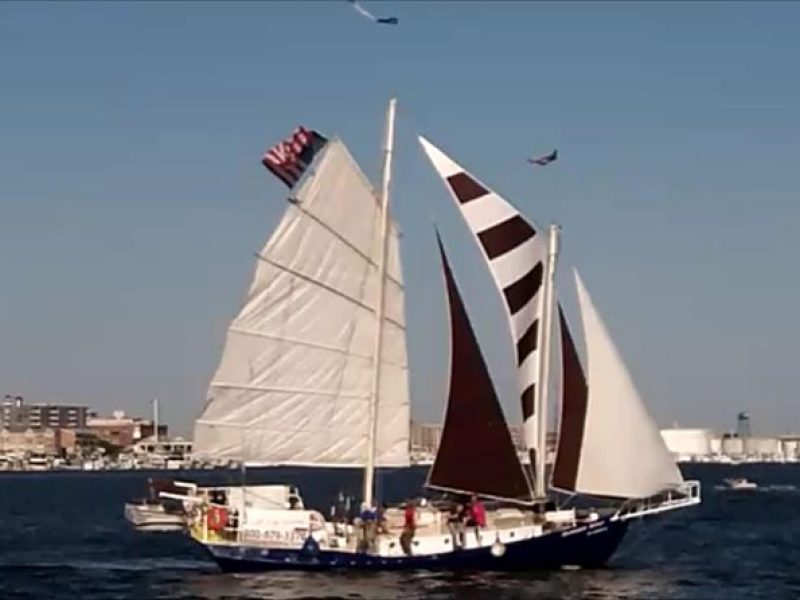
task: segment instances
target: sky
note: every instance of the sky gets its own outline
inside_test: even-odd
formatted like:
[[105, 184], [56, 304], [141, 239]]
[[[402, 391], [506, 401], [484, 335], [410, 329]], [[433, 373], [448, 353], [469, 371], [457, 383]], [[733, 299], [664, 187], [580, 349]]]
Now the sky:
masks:
[[[496, 291], [462, 220], [415, 140], [422, 132], [541, 226], [557, 221], [563, 228], [558, 290], [573, 309], [568, 267], [577, 265], [648, 406], [660, 424], [732, 429], [737, 411], [750, 411], [754, 433], [800, 432], [800, 405], [796, 382], [800, 295], [800, 39], [796, 34], [800, 4], [779, 2], [363, 2], [372, 12], [400, 17], [398, 27], [374, 25], [342, 2], [0, 2], [0, 394], [22, 394], [29, 402], [68, 402], [147, 415], [151, 397], [160, 398], [162, 414], [176, 432], [188, 433], [204, 402], [207, 386], [219, 359], [226, 326], [243, 301], [259, 250], [285, 207], [285, 188], [259, 164], [262, 153], [300, 124], [343, 138], [368, 175], [377, 180], [385, 106], [392, 94], [400, 101], [392, 208], [403, 230], [412, 408], [417, 418], [439, 420], [446, 386], [447, 323], [432, 222], [440, 227], [470, 314], [509, 415], [518, 419], [510, 344]], [[530, 168], [524, 158], [559, 148], [559, 160], [545, 168]]]

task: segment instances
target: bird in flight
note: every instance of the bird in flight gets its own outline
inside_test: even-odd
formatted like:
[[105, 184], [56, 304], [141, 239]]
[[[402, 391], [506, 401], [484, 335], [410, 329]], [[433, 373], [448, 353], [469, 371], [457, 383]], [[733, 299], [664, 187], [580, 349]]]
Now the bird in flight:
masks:
[[527, 158], [528, 162], [534, 165], [541, 166], [545, 166], [554, 161], [558, 158], [558, 154], [557, 149], [554, 149], [552, 153], [536, 158]]
[[378, 24], [392, 25], [396, 25], [400, 22], [397, 17], [377, 17], [363, 7], [355, 0], [347, 0], [359, 14]]

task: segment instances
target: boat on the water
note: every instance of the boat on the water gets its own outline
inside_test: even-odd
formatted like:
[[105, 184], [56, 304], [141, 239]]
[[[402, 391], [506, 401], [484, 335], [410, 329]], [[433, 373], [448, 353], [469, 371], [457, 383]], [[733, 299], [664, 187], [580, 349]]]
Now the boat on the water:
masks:
[[126, 519], [137, 529], [141, 531], [160, 532], [171, 532], [184, 530], [186, 523], [186, 517], [182, 511], [171, 509], [169, 502], [159, 501], [149, 501], [144, 499], [139, 501], [133, 501], [125, 504], [124, 513]]
[[[127, 502], [124, 507], [124, 515], [127, 521], [138, 530], [150, 532], [171, 532], [184, 530], [187, 525], [187, 506], [181, 499], [181, 495], [188, 489], [194, 490], [197, 486], [176, 482], [154, 481], [148, 477], [148, 492], [146, 496]], [[162, 493], [175, 494], [173, 498], [161, 496]]]
[[[508, 570], [600, 566], [614, 553], [632, 520], [700, 503], [700, 483], [685, 481], [668, 451], [580, 277], [574, 273], [587, 356], [581, 360], [554, 283], [560, 228], [541, 228], [423, 137], [419, 141], [468, 226], [496, 285], [517, 370], [517, 391], [529, 461], [520, 461], [441, 238], [438, 249], [450, 321], [449, 389], [442, 434], [425, 486], [431, 500], [379, 507], [374, 481], [376, 468], [408, 466], [410, 418], [400, 235], [389, 209], [395, 103], [392, 99], [388, 110], [381, 183], [376, 191], [341, 140], [301, 128], [265, 155], [264, 164], [291, 189], [283, 218], [258, 256], [256, 270], [246, 301], [228, 329], [220, 363], [209, 387], [208, 400], [195, 428], [194, 450], [198, 457], [266, 465], [364, 468], [363, 509], [355, 520], [305, 507], [298, 490], [285, 486], [188, 487], [184, 493], [160, 494], [185, 503], [187, 531], [227, 571], [284, 569], [317, 570], [476, 569]], [[553, 472], [546, 474], [546, 446], [551, 370], [561, 369], [559, 438]]]
[[738, 477], [736, 478], [728, 478], [724, 479], [726, 489], [735, 490], [754, 490], [758, 488], [758, 485], [744, 477]]

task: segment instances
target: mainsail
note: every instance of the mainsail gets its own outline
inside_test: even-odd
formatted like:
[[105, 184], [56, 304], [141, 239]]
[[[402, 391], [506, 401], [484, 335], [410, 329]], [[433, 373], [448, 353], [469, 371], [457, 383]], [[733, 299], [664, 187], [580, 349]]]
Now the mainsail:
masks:
[[438, 240], [446, 284], [451, 327], [451, 357], [449, 390], [445, 419], [436, 458], [429, 474], [427, 486], [436, 489], [477, 494], [526, 502], [532, 499], [530, 484], [518, 457], [487, 368], [452, 274], [442, 243]]
[[[264, 464], [360, 466], [366, 462], [371, 379], [374, 363], [381, 211], [370, 184], [340, 139], [328, 141], [296, 188], [280, 224], [258, 256], [255, 274], [244, 305], [229, 327], [219, 367], [210, 384], [206, 406], [195, 427], [195, 453], [200, 456]], [[410, 421], [408, 390], [403, 286], [397, 229], [392, 223], [388, 244], [380, 387], [378, 395], [375, 463], [379, 466], [407, 465]]]
[[553, 477], [553, 485], [560, 489], [601, 496], [620, 498], [646, 498], [681, 484], [683, 479], [656, 426], [644, 405], [623, 362], [580, 277], [575, 271], [575, 276], [586, 347], [588, 378], [584, 376], [566, 321], [561, 313], [561, 324], [563, 363], [563, 402], [558, 451]]
[[[487, 262], [493, 278], [504, 300], [504, 305], [515, 344], [518, 372], [517, 380], [525, 431], [525, 439], [533, 469], [537, 463], [536, 451], [545, 452], [545, 433], [538, 431], [535, 412], [539, 374], [539, 348], [541, 344], [540, 322], [542, 314], [542, 296], [539, 292], [542, 285], [547, 247], [545, 236], [537, 235], [539, 229], [534, 223], [523, 218], [513, 206], [478, 180], [427, 140], [420, 136], [420, 141], [429, 159], [446, 184], [477, 241]], [[536, 490], [539, 495], [544, 495], [545, 490]]]

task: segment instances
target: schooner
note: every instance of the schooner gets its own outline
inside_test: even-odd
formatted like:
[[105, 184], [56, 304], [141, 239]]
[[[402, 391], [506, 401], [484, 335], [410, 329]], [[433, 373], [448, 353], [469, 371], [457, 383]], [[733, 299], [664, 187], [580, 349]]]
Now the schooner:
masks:
[[[355, 523], [332, 521], [304, 503], [293, 486], [238, 486], [214, 491], [189, 484], [182, 498], [188, 508], [187, 528], [225, 570], [324, 569], [527, 569], [601, 565], [614, 553], [632, 519], [699, 504], [700, 484], [682, 478], [581, 278], [574, 273], [586, 352], [581, 361], [555, 283], [560, 229], [540, 227], [428, 140], [419, 138], [423, 151], [444, 183], [483, 256], [503, 306], [517, 369], [517, 389], [530, 465], [523, 464], [516, 450], [441, 238], [439, 252], [450, 323], [449, 391], [440, 445], [426, 483], [428, 489], [462, 498], [477, 497], [487, 500], [486, 524], [466, 529], [459, 540], [448, 526], [447, 508], [435, 501], [416, 508], [412, 543], [399, 543], [405, 528], [402, 507], [389, 507], [383, 514], [382, 530], [365, 546]], [[208, 400], [194, 430], [197, 455], [259, 464], [364, 468], [364, 504], [375, 507], [374, 469], [409, 465], [410, 410], [400, 238], [389, 203], [396, 102], [392, 99], [388, 109], [380, 186], [375, 190], [341, 140], [301, 128], [265, 155], [264, 164], [290, 188], [285, 214], [257, 257], [255, 273], [243, 306], [229, 326], [220, 362], [209, 387]], [[553, 473], [545, 470], [549, 378], [557, 365], [561, 373], [559, 436]], [[588, 508], [576, 509], [573, 501], [578, 495]], [[558, 339], [559, 354], [550, 351]]]

